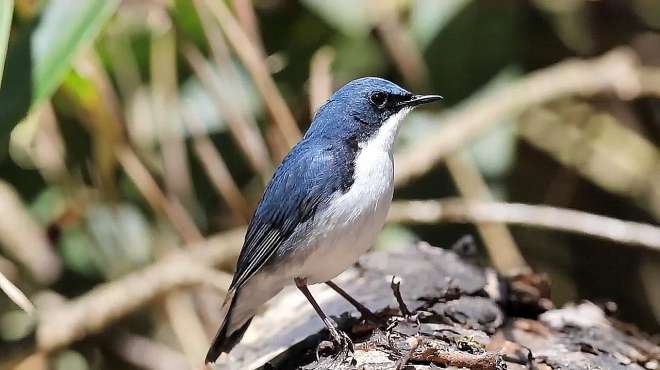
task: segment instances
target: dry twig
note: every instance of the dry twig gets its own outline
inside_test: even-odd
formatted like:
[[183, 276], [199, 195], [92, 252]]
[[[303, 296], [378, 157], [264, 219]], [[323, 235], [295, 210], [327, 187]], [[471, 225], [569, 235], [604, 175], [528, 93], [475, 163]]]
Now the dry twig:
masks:
[[419, 346], [421, 340], [417, 337], [411, 337], [406, 341], [410, 344], [410, 348], [408, 352], [401, 358], [396, 362], [396, 370], [401, 370], [406, 366], [414, 352], [416, 351]]
[[531, 205], [515, 203], [507, 203], [476, 201], [466, 201], [458, 199], [444, 199], [425, 201], [402, 201], [394, 202], [391, 208], [389, 218], [390, 222], [415, 223], [435, 223], [439, 222], [482, 223], [495, 222], [558, 230], [591, 236], [625, 244], [642, 246], [660, 252], [660, 228], [649, 224], [626, 221], [579, 211], [546, 206]]
[[17, 287], [8, 279], [0, 271], [0, 289], [18, 306], [22, 309], [29, 314], [33, 314], [35, 310], [34, 306], [21, 290]]
[[383, 9], [382, 2], [378, 1], [370, 1], [371, 9], [373, 14], [377, 14], [378, 21], [376, 24], [376, 30], [382, 38], [383, 44], [389, 54], [397, 66], [398, 69], [408, 84], [417, 87], [421, 87], [426, 85], [429, 77], [428, 68], [419, 49], [409, 33], [400, 23], [394, 7], [390, 9]]
[[[606, 113], [586, 102], [581, 102], [574, 99], [562, 99], [562, 101], [529, 110], [520, 116], [518, 133], [530, 144], [552, 156], [554, 160], [567, 168], [565, 172], [581, 176], [605, 190], [611, 193], [628, 198], [660, 220], [660, 152], [657, 145], [619, 120], [613, 115]], [[561, 178], [556, 180], [557, 184], [561, 184]]]
[[182, 205], [176, 199], [172, 200], [167, 198], [151, 175], [141, 162], [135, 153], [129, 147], [124, 147], [118, 150], [117, 155], [119, 162], [128, 176], [133, 182], [149, 204], [155, 211], [159, 211], [164, 213], [185, 242], [189, 243], [201, 240], [203, 237], [193, 220]]
[[158, 296], [178, 288], [191, 285], [210, 284], [223, 291], [228, 288], [231, 278], [229, 274], [211, 269], [212, 266], [233, 262], [238, 256], [244, 232], [242, 228], [227, 232], [191, 246], [188, 251], [175, 253], [143, 269], [129, 274], [121, 278], [96, 287], [84, 295], [64, 304], [49, 308], [39, 312], [40, 318], [36, 333], [37, 339], [37, 346], [40, 350], [49, 351], [60, 348], [88, 335], [100, 332], [111, 323], [137, 310]]
[[439, 351], [432, 348], [429, 348], [422, 351], [414, 351], [409, 358], [415, 361], [421, 361], [430, 362], [439, 365], [446, 366], [450, 366], [458, 368], [466, 368], [476, 370], [497, 370], [501, 368], [498, 364], [499, 357], [496, 353], [490, 352], [486, 352], [478, 354], [474, 354], [457, 351]]
[[592, 60], [569, 60], [530, 74], [524, 78], [477, 99], [439, 119], [443, 123], [438, 129], [428, 132], [423, 139], [397, 154], [397, 171], [395, 175], [395, 184], [401, 186], [426, 173], [442, 159], [491, 128], [504, 117], [519, 114], [528, 107], [567, 95], [592, 95], [604, 92], [614, 92], [624, 99], [630, 99], [646, 94], [657, 94], [658, 87], [649, 86], [642, 78], [648, 71], [639, 67], [638, 62], [632, 50], [620, 48]]
[[61, 261], [53, 251], [51, 246], [46, 237], [46, 232], [31, 217], [16, 191], [7, 183], [0, 179], [0, 207], [3, 211], [3, 217], [0, 217], [0, 244], [7, 255], [14, 259], [28, 270], [33, 278], [41, 284], [49, 284], [57, 279], [61, 270]]

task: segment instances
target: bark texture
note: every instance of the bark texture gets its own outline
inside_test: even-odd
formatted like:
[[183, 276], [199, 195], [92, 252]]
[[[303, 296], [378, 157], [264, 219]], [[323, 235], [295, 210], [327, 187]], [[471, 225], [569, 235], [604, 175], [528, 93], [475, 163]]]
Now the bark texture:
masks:
[[597, 305], [586, 302], [555, 309], [549, 299], [550, 286], [543, 276], [531, 274], [505, 278], [471, 261], [469, 250], [448, 251], [421, 244], [399, 252], [376, 252], [363, 256], [358, 266], [342, 274], [335, 282], [378, 314], [383, 322], [376, 324], [362, 321], [356, 311], [326, 286], [312, 286], [312, 292], [326, 312], [334, 317], [341, 329], [348, 332], [354, 343], [353, 351], [334, 348], [320, 322], [302, 296], [293, 289], [284, 291], [257, 317], [244, 339], [229, 358], [223, 357], [215, 367], [219, 369], [434, 369], [440, 368], [499, 369], [622, 369], [649, 370], [659, 368], [660, 348], [652, 337], [610, 317]]

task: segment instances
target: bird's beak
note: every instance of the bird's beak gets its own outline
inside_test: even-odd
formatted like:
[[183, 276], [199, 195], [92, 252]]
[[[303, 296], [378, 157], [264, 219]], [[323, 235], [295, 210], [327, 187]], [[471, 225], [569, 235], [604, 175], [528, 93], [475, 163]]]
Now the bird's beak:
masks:
[[399, 107], [412, 107], [436, 101], [443, 99], [443, 97], [439, 95], [413, 95], [410, 99], [399, 103]]

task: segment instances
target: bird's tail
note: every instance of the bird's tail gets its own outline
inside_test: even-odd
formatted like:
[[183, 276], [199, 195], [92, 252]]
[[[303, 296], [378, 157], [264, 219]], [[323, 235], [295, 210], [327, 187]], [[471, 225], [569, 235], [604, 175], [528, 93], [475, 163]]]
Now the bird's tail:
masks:
[[238, 328], [231, 328], [232, 320], [232, 316], [235, 305], [238, 300], [238, 291], [234, 291], [229, 293], [223, 305], [223, 309], [226, 313], [222, 323], [215, 336], [208, 351], [205, 359], [205, 363], [214, 363], [222, 353], [227, 353], [240, 341], [251, 322], [252, 316]]

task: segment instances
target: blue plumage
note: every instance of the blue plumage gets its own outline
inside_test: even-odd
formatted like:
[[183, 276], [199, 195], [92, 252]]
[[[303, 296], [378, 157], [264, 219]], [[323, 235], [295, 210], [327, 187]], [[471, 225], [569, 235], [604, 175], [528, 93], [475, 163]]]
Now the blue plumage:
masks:
[[326, 206], [334, 193], [338, 191], [344, 191], [348, 185], [345, 180], [351, 178], [349, 161], [350, 151], [341, 144], [328, 142], [320, 143], [309, 140], [304, 140], [293, 148], [276, 171], [265, 192], [256, 210], [248, 228], [245, 242], [238, 261], [232, 288], [239, 287], [259, 268], [264, 265], [296, 228], [311, 218], [321, 208]]
[[[365, 224], [371, 229], [382, 226], [384, 215], [378, 206], [379, 198], [391, 200], [391, 165], [390, 144], [396, 134], [399, 119], [413, 106], [429, 101], [437, 100], [438, 96], [418, 96], [386, 80], [378, 78], [362, 78], [349, 83], [336, 92], [319, 110], [303, 139], [288, 153], [270, 181], [249, 225], [225, 306], [226, 313], [224, 321], [207, 355], [206, 362], [213, 362], [221, 352], [228, 352], [241, 337], [249, 324], [256, 305], [268, 299], [282, 288], [279, 278], [290, 276], [306, 280], [307, 276], [300, 276], [291, 265], [291, 260], [303, 263], [313, 253], [319, 253], [317, 245], [325, 245], [325, 238], [334, 232], [327, 223], [340, 223], [342, 228], [351, 227], [350, 223], [344, 225], [340, 217], [355, 217], [356, 227]], [[384, 168], [390, 168], [389, 173], [375, 174], [384, 177], [374, 184], [383, 184], [372, 190], [365, 187], [365, 177], [360, 180], [361, 189], [354, 195], [343, 198], [356, 184], [357, 158], [366, 149], [360, 169], [363, 173], [369, 170], [368, 159], [372, 157]], [[378, 212], [380, 225], [368, 223], [371, 212]], [[370, 235], [357, 232], [354, 237], [355, 243], [369, 239]], [[366, 150], [368, 142], [385, 142]], [[266, 297], [248, 296], [257, 290]], [[281, 271], [283, 264], [291, 271]], [[347, 234], [353, 235], [354, 231], [346, 229]], [[355, 213], [345, 207], [355, 207]], [[237, 309], [238, 301], [245, 302]], [[242, 291], [251, 284], [250, 291]], [[344, 240], [335, 236], [332, 240]], [[382, 137], [374, 140], [380, 132]], [[358, 244], [355, 248], [365, 248]]]
[[[375, 78], [362, 78], [351, 82], [335, 93], [317, 112], [309, 129], [302, 140], [288, 153], [270, 181], [250, 223], [243, 248], [240, 255], [232, 284], [232, 288], [241, 286], [258, 268], [262, 267], [299, 225], [315, 214], [319, 207], [325, 207], [335, 192], [339, 191], [346, 192], [353, 182], [354, 163], [359, 143], [365, 141], [378, 130], [380, 124], [396, 111], [394, 105], [413, 96], [413, 94], [386, 80]], [[380, 110], [369, 102], [370, 93], [376, 91], [391, 95], [392, 110]]]

